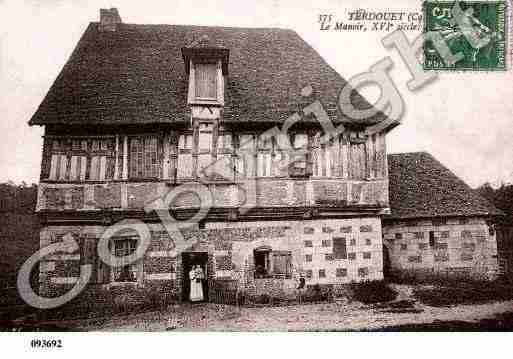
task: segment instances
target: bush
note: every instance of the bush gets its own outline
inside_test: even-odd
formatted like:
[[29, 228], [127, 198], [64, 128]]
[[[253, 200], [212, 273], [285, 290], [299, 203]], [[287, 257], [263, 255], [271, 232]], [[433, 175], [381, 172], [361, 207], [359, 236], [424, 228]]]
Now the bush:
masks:
[[386, 302], [394, 300], [397, 296], [397, 292], [391, 288], [390, 288], [388, 284], [383, 281], [364, 281], [366, 282], [355, 283], [351, 283], [350, 287], [352, 291], [352, 296], [354, 300], [367, 304], [371, 304], [375, 303]]
[[315, 285], [308, 286], [306, 291], [303, 297], [303, 301], [312, 303], [313, 302], [321, 302], [330, 301], [333, 297], [333, 286], [329, 285], [325, 285], [313, 284]]

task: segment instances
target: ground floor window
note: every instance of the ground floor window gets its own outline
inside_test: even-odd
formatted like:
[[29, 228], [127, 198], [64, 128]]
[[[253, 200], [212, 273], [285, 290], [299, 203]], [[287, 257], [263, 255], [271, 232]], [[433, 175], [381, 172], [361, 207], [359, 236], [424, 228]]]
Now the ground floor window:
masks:
[[[137, 281], [138, 273], [138, 263], [132, 263], [126, 265], [115, 267], [113, 269], [114, 278], [114, 282], [133, 282]], [[124, 238], [122, 239], [117, 239], [113, 240], [113, 253], [116, 257], [121, 258], [125, 257], [135, 252], [137, 245], [137, 240], [133, 238]]]
[[268, 247], [256, 248], [254, 252], [255, 274], [255, 278], [291, 278], [292, 272], [292, 255], [290, 251], [274, 251]]

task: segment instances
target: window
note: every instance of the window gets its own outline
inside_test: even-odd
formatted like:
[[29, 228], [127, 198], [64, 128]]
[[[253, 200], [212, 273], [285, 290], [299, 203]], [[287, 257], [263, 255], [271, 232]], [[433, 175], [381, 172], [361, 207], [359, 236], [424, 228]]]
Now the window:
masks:
[[344, 238], [333, 238], [333, 250], [334, 258], [337, 259], [345, 259], [347, 258], [347, 254], [346, 239]]
[[311, 270], [307, 270], [306, 273], [306, 277], [307, 279], [311, 279], [313, 276], [313, 271]]
[[305, 261], [308, 262], [312, 262], [312, 256], [311, 254], [307, 254], [306, 256], [305, 254]]
[[304, 227], [304, 234], [314, 234], [315, 230], [313, 227]]
[[320, 177], [328, 177], [332, 176], [332, 169], [333, 165], [332, 160], [332, 149], [333, 145], [330, 143], [321, 143], [322, 136], [320, 132], [314, 136], [313, 141], [312, 147], [313, 163], [313, 176]]
[[68, 148], [66, 140], [56, 140], [58, 139], [52, 141], [51, 150], [51, 156], [50, 173], [48, 178], [51, 180], [66, 180], [67, 160], [67, 153]]
[[429, 234], [429, 245], [432, 249], [435, 245], [435, 235], [434, 231], [430, 231]]
[[205, 169], [212, 165], [213, 159], [212, 155], [213, 131], [213, 123], [199, 123], [198, 144], [198, 176], [203, 177], [206, 175]]
[[363, 225], [361, 226], [360, 227], [360, 232], [364, 233], [368, 232], [372, 232], [373, 230], [373, 229], [372, 225]]
[[212, 63], [197, 63], [195, 66], [195, 95], [196, 99], [217, 100], [217, 68], [216, 64]]
[[159, 178], [161, 166], [159, 142], [157, 136], [138, 136], [136, 137], [131, 137], [129, 144], [129, 155], [130, 171], [129, 169], [130, 178]]
[[293, 147], [294, 151], [291, 156], [290, 160], [289, 171], [289, 175], [292, 177], [305, 177], [309, 175], [307, 167], [307, 158], [308, 138], [307, 134], [297, 133], [293, 135]]
[[328, 226], [323, 226], [322, 229], [322, 233], [331, 233], [335, 231], [330, 227]]
[[324, 278], [326, 277], [326, 273], [324, 269], [319, 269], [319, 278]]
[[292, 257], [291, 252], [287, 251], [272, 251], [273, 259], [273, 272], [274, 276], [277, 276], [287, 278], [291, 278], [292, 270]]
[[50, 169], [47, 179], [57, 181], [83, 181], [87, 180], [98, 181], [105, 181], [114, 177], [114, 167], [115, 161], [114, 140], [111, 138], [92, 139], [88, 138], [77, 138], [72, 140], [66, 139], [56, 139], [52, 141], [50, 152]]
[[345, 268], [337, 268], [336, 271], [336, 277], [346, 277], [347, 275], [347, 269]]
[[371, 259], [371, 252], [363, 252], [363, 259]]
[[192, 178], [193, 166], [192, 154], [193, 140], [193, 134], [183, 134], [179, 136], [178, 145], [178, 157], [177, 174], [177, 178], [182, 179]]
[[313, 244], [311, 240], [305, 240], [304, 242], [304, 246], [307, 247], [313, 247]]
[[405, 243], [401, 244], [400, 245], [400, 249], [403, 250], [407, 250], [407, 244], [403, 244]]
[[89, 180], [103, 181], [108, 178], [113, 178], [113, 167], [111, 170], [111, 165], [113, 165], [111, 158], [113, 151], [113, 141], [110, 139], [95, 139], [91, 141], [91, 152]]
[[369, 269], [366, 267], [361, 267], [363, 268], [358, 268], [358, 276], [361, 277], [365, 277], [369, 275]]
[[368, 246], [369, 246], [373, 243], [372, 242], [370, 238], [366, 238], [365, 240], [365, 244]]
[[330, 247], [331, 245], [331, 241], [329, 240], [322, 240], [321, 244], [323, 248], [324, 247]]
[[265, 139], [261, 136], [258, 137], [257, 162], [257, 177], [268, 177], [272, 176], [271, 167], [272, 161], [272, 157], [273, 143], [272, 138], [265, 138]]
[[[137, 281], [138, 273], [138, 263], [133, 263], [131, 264], [112, 268], [115, 283], [116, 282], [133, 282]], [[119, 258], [122, 258], [134, 253], [137, 247], [137, 240], [132, 238], [126, 238], [122, 239], [114, 239], [112, 247], [113, 255]]]
[[366, 147], [366, 143], [360, 143], [352, 139], [353, 142], [350, 141], [349, 146], [349, 163], [352, 163], [349, 167], [349, 174], [350, 178], [357, 179], [363, 179], [367, 177], [367, 168]]
[[342, 232], [340, 233], [351, 233], [352, 231], [352, 226], [345, 226], [341, 227], [340, 231]]
[[224, 179], [233, 179], [234, 176], [233, 171], [234, 171], [232, 158], [233, 150], [232, 134], [225, 132], [218, 135], [217, 151], [216, 174]]
[[273, 251], [268, 247], [262, 247], [254, 250], [255, 278], [270, 278], [274, 277], [287, 278], [291, 278], [292, 270], [292, 255], [290, 251]]
[[348, 254], [348, 259], [351, 260], [355, 260], [356, 258], [356, 253], [353, 252]]
[[350, 246], [356, 246], [356, 238], [351, 238], [350, 241]]
[[402, 239], [402, 233], [395, 233], [395, 239]]
[[72, 140], [72, 151], [71, 158], [69, 179], [72, 181], [83, 181], [86, 179], [87, 157], [87, 140]]
[[239, 177], [253, 177], [255, 174], [255, 143], [253, 135], [249, 134], [244, 134], [239, 136], [239, 144], [237, 152], [236, 165], [236, 172]]

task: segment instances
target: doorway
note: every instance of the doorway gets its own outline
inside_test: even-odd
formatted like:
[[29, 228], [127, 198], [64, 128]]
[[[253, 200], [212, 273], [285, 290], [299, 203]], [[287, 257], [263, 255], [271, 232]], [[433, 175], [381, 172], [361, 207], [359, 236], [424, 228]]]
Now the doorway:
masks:
[[190, 284], [189, 273], [194, 265], [198, 265], [202, 268], [205, 278], [202, 282], [202, 286], [204, 299], [205, 302], [208, 302], [208, 275], [207, 270], [208, 256], [208, 252], [183, 252], [182, 255], [182, 301], [190, 301]]

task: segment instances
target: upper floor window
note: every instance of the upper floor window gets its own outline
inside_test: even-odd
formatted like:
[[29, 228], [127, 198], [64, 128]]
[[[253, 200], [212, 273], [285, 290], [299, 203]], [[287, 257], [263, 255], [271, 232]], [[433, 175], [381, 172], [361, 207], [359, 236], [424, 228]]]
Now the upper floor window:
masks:
[[221, 132], [218, 137], [216, 149], [217, 151], [217, 158], [215, 172], [216, 177], [227, 180], [228, 179], [232, 179], [234, 176], [234, 172], [233, 161], [232, 157], [233, 153], [232, 134], [228, 132]]
[[178, 158], [177, 173], [177, 177], [181, 179], [192, 178], [193, 168], [193, 159], [192, 155], [193, 143], [193, 137], [192, 133], [187, 133], [179, 135], [178, 146]]
[[130, 173], [129, 178], [159, 178], [161, 166], [160, 159], [160, 153], [158, 137], [156, 136], [137, 136], [135, 137], [131, 137], [129, 143], [129, 153]]
[[65, 139], [61, 138], [52, 140], [49, 156], [50, 158], [50, 166], [47, 179], [57, 181], [82, 181], [86, 180], [101, 181], [112, 179], [114, 170], [114, 140], [110, 138], [96, 139], [76, 138], [78, 139]]
[[253, 177], [255, 172], [255, 137], [251, 134], [242, 134], [238, 136], [239, 141], [238, 147], [236, 161], [236, 170], [237, 176], [242, 177]]
[[268, 177], [272, 176], [272, 164], [273, 146], [273, 142], [272, 138], [263, 138], [263, 136], [258, 136], [257, 161], [257, 177]]
[[293, 177], [305, 177], [309, 175], [308, 166], [307, 167], [308, 159], [308, 155], [306, 151], [308, 147], [308, 135], [303, 133], [295, 133], [293, 137], [292, 145], [294, 150], [293, 155], [290, 160], [289, 171], [289, 175]]
[[206, 99], [207, 100], [217, 100], [217, 65], [214, 63], [197, 63], [195, 66], [195, 98], [198, 100]]
[[112, 162], [113, 144], [112, 139], [95, 139], [91, 141], [91, 149], [90, 154], [91, 158], [89, 179], [101, 181], [112, 178], [112, 173], [111, 168], [113, 164]]
[[201, 177], [208, 175], [205, 169], [212, 165], [213, 159], [213, 123], [204, 122], [199, 124], [198, 135], [198, 175]]

